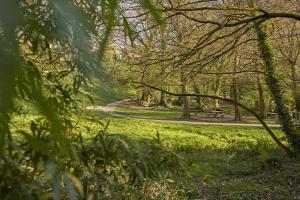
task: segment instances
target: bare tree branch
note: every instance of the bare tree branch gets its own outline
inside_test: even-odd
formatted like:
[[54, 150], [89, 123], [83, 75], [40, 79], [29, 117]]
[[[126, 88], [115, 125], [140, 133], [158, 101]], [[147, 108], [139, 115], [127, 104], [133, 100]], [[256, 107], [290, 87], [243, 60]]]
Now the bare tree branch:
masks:
[[134, 82], [132, 83], [139, 84], [143, 87], [147, 87], [155, 90], [163, 92], [169, 95], [175, 96], [186, 97], [200, 97], [216, 99], [231, 103], [232, 104], [236, 105], [242, 108], [251, 114], [256, 117], [256, 118], [262, 125], [275, 142], [278, 146], [282, 148], [289, 156], [293, 156], [294, 154], [294, 152], [289, 148], [282, 143], [268, 126], [264, 121], [256, 112], [244, 105], [231, 99], [218, 96], [203, 94], [183, 94], [173, 93], [145, 83], [141, 82]]

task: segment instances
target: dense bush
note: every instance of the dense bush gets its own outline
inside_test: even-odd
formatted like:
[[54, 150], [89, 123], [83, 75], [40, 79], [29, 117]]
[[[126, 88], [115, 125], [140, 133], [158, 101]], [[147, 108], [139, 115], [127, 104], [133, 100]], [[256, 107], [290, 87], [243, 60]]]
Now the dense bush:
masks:
[[107, 132], [105, 127], [97, 133], [83, 133], [90, 136], [82, 137], [81, 132], [68, 135], [66, 143], [70, 151], [63, 152], [57, 149], [57, 145], [52, 141], [49, 132], [49, 123], [39, 117], [36, 120], [31, 122], [29, 133], [22, 131], [23, 137], [19, 138], [14, 136], [7, 147], [1, 161], [0, 168], [0, 175], [1, 179], [0, 190], [0, 195], [2, 199], [40, 199], [48, 197], [52, 197], [55, 199], [65, 198], [76, 199], [82, 198], [105, 199], [111, 199], [134, 198], [141, 193], [138, 189], [143, 187], [145, 180], [149, 178], [153, 180], [164, 180], [168, 178], [172, 178], [178, 173], [182, 173], [181, 162], [181, 158], [175, 154], [162, 144], [159, 139], [154, 139], [148, 143], [149, 149], [141, 151], [138, 146], [133, 144], [129, 141], [116, 135], [112, 135]]

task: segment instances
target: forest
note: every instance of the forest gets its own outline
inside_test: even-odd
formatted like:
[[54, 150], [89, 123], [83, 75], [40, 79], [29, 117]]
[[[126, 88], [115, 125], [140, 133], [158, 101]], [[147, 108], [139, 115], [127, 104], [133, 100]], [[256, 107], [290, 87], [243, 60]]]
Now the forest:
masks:
[[140, 200], [253, 199], [291, 200], [300, 198], [300, 0], [69, 0], [2, 0], [0, 4], [0, 200], [24, 199], [119, 200]]

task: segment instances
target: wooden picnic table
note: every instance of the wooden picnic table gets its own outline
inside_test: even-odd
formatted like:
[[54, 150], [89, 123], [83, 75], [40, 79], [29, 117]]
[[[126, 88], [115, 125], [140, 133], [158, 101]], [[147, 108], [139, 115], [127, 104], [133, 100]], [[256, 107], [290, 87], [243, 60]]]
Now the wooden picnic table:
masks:
[[267, 117], [277, 117], [278, 113], [274, 112], [268, 112], [267, 115]]
[[207, 114], [210, 119], [211, 117], [214, 118], [220, 117], [224, 117], [224, 115], [223, 111], [209, 111]]

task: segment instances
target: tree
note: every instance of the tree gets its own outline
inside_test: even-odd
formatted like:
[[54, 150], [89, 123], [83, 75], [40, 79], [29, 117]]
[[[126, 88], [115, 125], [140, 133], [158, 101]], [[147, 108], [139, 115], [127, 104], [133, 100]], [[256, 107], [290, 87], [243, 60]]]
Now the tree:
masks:
[[[161, 59], [156, 59], [156, 62], [164, 61], [168, 61], [179, 68], [184, 66], [186, 70], [190, 70], [190, 74], [194, 77], [202, 72], [204, 67], [211, 68], [222, 57], [228, 57], [233, 50], [242, 47], [250, 47], [249, 51], [255, 52], [259, 50], [263, 63], [263, 72], [266, 77], [266, 83], [276, 105], [281, 123], [288, 139], [291, 145], [298, 151], [300, 146], [300, 137], [285, 104], [284, 95], [277, 71], [278, 65], [274, 57], [267, 32], [267, 24], [273, 20], [282, 18], [288, 20], [300, 20], [300, 17], [292, 3], [287, 3], [284, 10], [276, 11], [272, 11], [272, 8], [280, 8], [280, 1], [272, 2], [259, 2], [259, 5], [249, 4], [249, 1], [235, 1], [204, 1], [174, 3], [170, 0], [168, 4], [159, 4], [161, 10], [165, 15], [164, 19], [167, 23], [175, 19], [186, 20], [190, 27], [196, 27], [195, 30], [202, 30], [200, 34], [192, 38], [194, 42], [191, 46], [185, 45], [186, 49], [183, 48], [179, 55], [169, 57]], [[258, 49], [253, 45], [257, 41], [258, 45]], [[261, 113], [265, 112], [261, 103]], [[261, 97], [263, 93], [259, 90]], [[256, 79], [256, 84], [260, 83]], [[237, 71], [232, 74], [239, 73]]]
[[265, 99], [264, 90], [262, 85], [261, 80], [259, 75], [257, 75], [257, 86], [259, 94], [259, 103], [260, 117], [263, 119], [265, 119], [267, 115], [266, 108]]
[[[300, 150], [300, 136], [295, 125], [292, 120], [291, 116], [284, 102], [283, 94], [281, 86], [277, 74], [278, 67], [273, 55], [272, 48], [267, 33], [266, 26], [260, 23], [255, 23], [255, 29], [256, 29], [258, 45], [261, 53], [261, 56], [264, 62], [264, 66], [266, 75], [266, 81], [276, 103], [278, 114], [285, 133], [291, 143], [296, 151]], [[257, 6], [253, 0], [251, 5], [254, 9]]]
[[[292, 22], [287, 22], [285, 19], [284, 21], [278, 24], [278, 26], [283, 24], [284, 23], [288, 23], [288, 24], [287, 28], [282, 30], [278, 28], [274, 39], [278, 39], [278, 42], [274, 44], [277, 51], [278, 50], [280, 55], [279, 57], [281, 61], [282, 59], [281, 65], [288, 65], [290, 69], [290, 76], [291, 84], [290, 82], [293, 97], [294, 99], [295, 105], [295, 109], [299, 114], [300, 108], [300, 96], [299, 79], [298, 70], [297, 68], [299, 63], [300, 51], [299, 52], [300, 39], [298, 34], [299, 23], [294, 21]], [[298, 118], [300, 117], [296, 115], [297, 119]]]
[[[233, 74], [232, 84], [233, 96], [234, 101], [239, 103], [240, 101], [240, 96], [238, 86], [238, 81], [236, 75], [237, 74]], [[242, 119], [240, 111], [240, 107], [239, 106], [235, 104], [234, 106], [235, 110], [235, 121], [241, 121]], [[235, 55], [233, 66], [233, 72], [236, 73], [240, 62], [240, 57], [239, 59], [238, 55]]]
[[[291, 149], [283, 144], [277, 137], [264, 121], [264, 120], [260, 118], [258, 114], [254, 111], [246, 106], [240, 103], [234, 101], [234, 100], [218, 96], [209, 95], [205, 94], [187, 94], [189, 93], [182, 94], [174, 93], [166, 91], [163, 91], [166, 93], [170, 95], [176, 96], [187, 97], [195, 97], [197, 96], [207, 98], [217, 99], [237, 105], [253, 115], [262, 125], [268, 133], [276, 143], [281, 148], [290, 156], [294, 156], [296, 154]], [[157, 87], [149, 85], [146, 83], [136, 82], [136, 84], [140, 84], [145, 87], [147, 87], [160, 91], [161, 89]]]
[[[123, 1], [92, 1], [88, 0], [76, 1], [45, 0], [41, 1], [22, 1], [11, 0], [0, 2], [0, 147], [0, 196], [4, 199], [40, 199], [45, 198], [62, 199], [85, 199], [93, 196], [98, 199], [106, 198], [110, 195], [120, 194], [120, 188], [130, 188], [135, 183], [140, 183], [147, 175], [142, 172], [148, 171], [153, 175], [152, 166], [145, 169], [138, 169], [140, 164], [148, 166], [139, 156], [135, 157], [136, 153], [129, 153], [127, 146], [124, 142], [107, 136], [107, 126], [89, 135], [96, 135], [90, 140], [83, 141], [81, 133], [77, 128], [82, 115], [77, 96], [80, 86], [88, 80], [92, 73], [96, 73], [98, 68], [104, 71], [105, 50], [114, 28], [123, 26], [129, 36], [132, 32], [126, 21], [122, 12]], [[143, 0], [139, 3], [160, 24], [160, 17], [152, 4], [147, 0]], [[33, 115], [21, 125], [14, 119], [27, 115], [26, 111]], [[122, 174], [121, 168], [128, 169], [128, 173]], [[74, 115], [80, 119], [74, 121]], [[127, 187], [119, 187], [125, 183]], [[139, 174], [142, 179], [133, 174]], [[97, 184], [97, 189], [91, 189]], [[156, 148], [158, 154], [162, 153]]]

